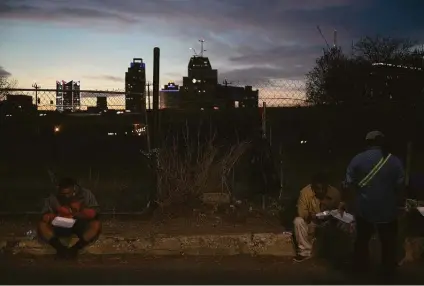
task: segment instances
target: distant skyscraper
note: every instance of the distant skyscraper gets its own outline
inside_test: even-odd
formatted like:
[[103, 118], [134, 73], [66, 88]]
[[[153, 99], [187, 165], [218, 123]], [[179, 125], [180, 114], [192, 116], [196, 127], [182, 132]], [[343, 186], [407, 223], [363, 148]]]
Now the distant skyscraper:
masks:
[[166, 85], [164, 85], [164, 87], [160, 92], [159, 101], [159, 105], [160, 109], [177, 108], [179, 108], [179, 101], [180, 97], [179, 90], [179, 86], [172, 82], [170, 82]]
[[125, 75], [125, 109], [134, 112], [140, 112], [144, 110], [146, 105], [145, 100], [146, 77], [145, 70], [145, 64], [141, 58], [134, 58], [127, 71]]
[[[174, 100], [164, 100], [165, 104], [165, 108], [183, 108], [181, 109], [191, 108], [203, 110], [208, 109], [218, 110], [222, 108], [253, 108], [258, 107], [258, 102], [259, 90], [253, 90], [251, 86], [242, 87], [230, 86], [226, 80], [223, 85], [218, 84], [218, 71], [212, 68], [209, 58], [204, 56], [204, 51], [203, 46], [204, 40], [199, 40], [201, 43], [201, 50], [200, 54], [195, 53], [190, 59], [188, 66], [188, 73], [186, 77], [183, 77], [183, 84], [180, 88], [179, 97], [172, 96], [170, 91], [166, 90], [162, 90], [163, 98], [171, 98]], [[166, 101], [173, 102], [170, 104]]]
[[57, 110], [61, 112], [66, 111], [74, 111], [80, 108], [81, 103], [80, 88], [80, 83], [75, 81], [71, 81], [67, 82], [63, 81], [56, 81], [56, 106]]

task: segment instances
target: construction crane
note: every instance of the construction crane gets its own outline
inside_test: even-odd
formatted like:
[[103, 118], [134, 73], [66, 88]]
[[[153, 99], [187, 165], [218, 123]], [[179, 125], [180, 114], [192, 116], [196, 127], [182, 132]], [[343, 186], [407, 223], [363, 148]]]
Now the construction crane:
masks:
[[197, 40], [200, 42], [201, 46], [200, 54], [197, 53], [195, 49], [196, 48], [188, 48], [193, 51], [195, 57], [199, 56], [202, 57], [203, 57], [205, 51], [206, 53], [206, 50], [204, 48], [204, 44], [205, 40], [203, 39], [201, 39]]
[[195, 57], [198, 56], [195, 49], [193, 48], [188, 48], [193, 51]]
[[[323, 34], [321, 29], [319, 25], [317, 25], [317, 29], [319, 33], [324, 41], [327, 47], [328, 52], [329, 51], [333, 48], [337, 48], [337, 30], [334, 30], [333, 35], [333, 47], [330, 47], [330, 46], [327, 40]], [[325, 50], [324, 51], [325, 53]]]
[[227, 86], [232, 84], [232, 82], [228, 82], [226, 78], [225, 80], [224, 78], [223, 85], [227, 87]]

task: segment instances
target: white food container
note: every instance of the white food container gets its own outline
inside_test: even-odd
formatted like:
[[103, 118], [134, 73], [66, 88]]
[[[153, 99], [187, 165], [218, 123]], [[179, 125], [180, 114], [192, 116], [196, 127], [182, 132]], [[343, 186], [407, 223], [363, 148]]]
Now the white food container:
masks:
[[326, 211], [318, 213], [317, 212], [316, 217], [319, 219], [324, 219], [330, 216], [330, 212], [329, 211]]
[[424, 215], [424, 207], [417, 207], [417, 209], [420, 213], [423, 217]]
[[341, 216], [339, 211], [337, 210], [332, 210], [330, 213], [333, 217], [343, 222], [348, 224], [354, 222], [355, 219], [354, 219], [353, 215], [346, 212], [344, 212], [343, 216]]
[[76, 221], [75, 219], [62, 217], [55, 217], [53, 221], [52, 220], [52, 225], [56, 227], [67, 228], [72, 228], [74, 225]]

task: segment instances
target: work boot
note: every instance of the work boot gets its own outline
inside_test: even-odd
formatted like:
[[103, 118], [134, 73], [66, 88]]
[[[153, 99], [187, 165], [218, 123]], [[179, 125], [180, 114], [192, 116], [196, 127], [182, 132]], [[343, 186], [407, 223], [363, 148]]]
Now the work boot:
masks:
[[293, 261], [299, 263], [310, 259], [311, 258], [310, 254], [309, 256], [303, 256], [299, 254], [297, 255], [293, 258]]
[[67, 252], [69, 258], [72, 259], [76, 259], [80, 250], [81, 250], [89, 244], [90, 243], [83, 240], [84, 239], [79, 239], [70, 249], [69, 247], [68, 254]]
[[66, 259], [67, 254], [67, 247], [64, 246], [57, 237], [54, 237], [50, 239], [49, 243], [56, 251], [56, 259]]

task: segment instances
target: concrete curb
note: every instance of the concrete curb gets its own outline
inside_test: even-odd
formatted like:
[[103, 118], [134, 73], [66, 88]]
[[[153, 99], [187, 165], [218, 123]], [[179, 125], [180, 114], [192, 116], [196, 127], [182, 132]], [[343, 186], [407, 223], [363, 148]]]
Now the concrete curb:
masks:
[[[271, 256], [290, 256], [294, 255], [294, 251], [291, 234], [287, 233], [278, 234], [270, 233], [243, 233], [245, 234], [213, 235], [175, 236], [156, 235], [149, 237], [137, 237], [101, 236], [98, 241], [86, 249], [85, 253], [97, 255], [124, 254], [137, 254], [158, 256], [175, 255], [204, 256], [217, 255], [225, 256], [234, 255], [251, 255], [258, 256], [262, 255]], [[2, 252], [16, 254], [20, 253], [36, 255], [54, 254], [53, 249], [49, 246], [28, 238], [6, 238], [0, 240], [0, 248]]]

